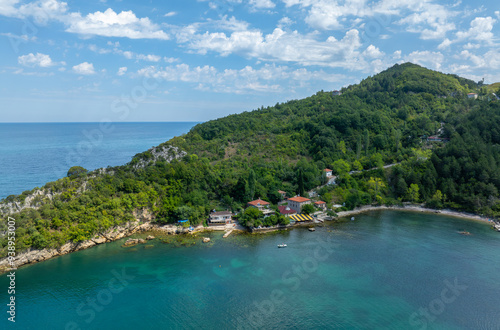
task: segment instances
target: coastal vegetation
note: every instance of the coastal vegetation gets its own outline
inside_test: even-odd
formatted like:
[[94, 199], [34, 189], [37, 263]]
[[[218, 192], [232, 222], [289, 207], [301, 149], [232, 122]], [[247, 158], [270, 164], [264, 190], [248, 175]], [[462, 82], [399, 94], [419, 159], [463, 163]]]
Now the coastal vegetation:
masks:
[[[500, 103], [494, 98], [469, 99], [467, 93], [489, 93], [477, 83], [454, 75], [441, 74], [410, 63], [397, 65], [358, 84], [342, 88], [342, 96], [323, 91], [302, 100], [293, 100], [253, 111], [229, 116], [197, 125], [189, 132], [148, 151], [136, 155], [129, 164], [90, 172], [78, 166], [69, 169], [67, 177], [47, 184], [42, 188], [3, 199], [0, 231], [5, 230], [7, 214], [17, 219], [16, 250], [54, 248], [69, 241], [82, 242], [105, 230], [136, 218], [138, 213], [145, 211], [159, 224], [173, 223], [180, 219], [188, 219], [192, 225], [205, 223], [210, 211], [229, 209], [240, 214], [239, 221], [246, 226], [287, 224], [287, 218], [280, 216], [264, 218], [253, 208], [242, 211], [248, 201], [261, 198], [275, 204], [282, 198], [277, 190], [285, 191], [288, 196], [302, 195], [314, 188], [330, 209], [335, 204], [344, 205], [340, 210], [351, 209], [361, 205], [396, 205], [405, 202], [424, 203], [433, 208], [450, 208], [493, 216], [500, 216]], [[335, 185], [327, 185], [324, 168], [331, 168], [336, 176]], [[7, 254], [7, 238], [0, 238], [0, 258]], [[28, 197], [33, 206], [11, 213], [12, 207], [23, 205]], [[159, 150], [168, 150], [171, 158], [157, 157]], [[398, 164], [388, 168], [383, 167], [388, 164]]]

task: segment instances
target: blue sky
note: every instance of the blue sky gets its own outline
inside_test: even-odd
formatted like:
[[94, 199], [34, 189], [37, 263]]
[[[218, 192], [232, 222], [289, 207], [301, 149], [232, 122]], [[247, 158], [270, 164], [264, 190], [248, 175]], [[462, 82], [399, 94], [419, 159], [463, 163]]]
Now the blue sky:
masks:
[[308, 96], [320, 90], [332, 90], [356, 83], [395, 64], [409, 61], [437, 70], [491, 83], [500, 81], [500, 5], [497, 0], [480, 1], [384, 0], [218, 0], [121, 1], [105, 0], [74, 1], [42, 0], [36, 1], [0, 0], [0, 95], [2, 122], [110, 121], [202, 121]]

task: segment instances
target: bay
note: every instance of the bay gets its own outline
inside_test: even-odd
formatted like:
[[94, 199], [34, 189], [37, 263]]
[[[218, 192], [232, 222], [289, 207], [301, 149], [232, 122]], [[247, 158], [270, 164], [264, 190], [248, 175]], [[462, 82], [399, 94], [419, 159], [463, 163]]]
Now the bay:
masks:
[[[200, 236], [192, 241], [185, 237], [169, 237], [169, 244], [156, 240], [130, 248], [122, 248], [123, 240], [99, 246], [21, 268], [16, 273], [17, 327], [24, 329], [111, 329], [148, 329], [157, 328], [180, 329], [222, 329], [245, 328], [288, 329], [500, 329], [500, 279], [498, 275], [500, 263], [500, 236], [485, 224], [446, 216], [398, 211], [373, 211], [356, 216], [355, 220], [336, 224], [329, 223], [313, 232], [303, 228], [265, 235], [235, 234], [223, 239], [220, 233], [203, 234], [212, 238], [212, 243], [202, 244]], [[5, 297], [8, 280], [4, 275], [0, 280], [1, 295]], [[459, 235], [460, 230], [470, 231], [472, 236]], [[288, 243], [288, 248], [278, 249], [276, 244]], [[8, 320], [4, 311], [0, 326]]]

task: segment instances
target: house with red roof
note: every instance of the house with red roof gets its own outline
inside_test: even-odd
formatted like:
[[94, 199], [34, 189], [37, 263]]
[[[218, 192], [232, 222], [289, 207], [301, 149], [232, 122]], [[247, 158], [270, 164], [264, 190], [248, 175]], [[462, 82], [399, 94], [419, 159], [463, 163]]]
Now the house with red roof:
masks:
[[300, 213], [303, 206], [311, 203], [311, 200], [310, 199], [298, 196], [291, 198], [288, 199], [288, 207], [294, 210], [298, 213]]
[[288, 216], [288, 217], [297, 213], [296, 211], [292, 209], [289, 206], [281, 205], [277, 207], [281, 215]]
[[258, 209], [265, 214], [264, 215], [264, 216], [268, 216], [274, 213], [274, 210], [273, 210], [269, 208], [270, 204], [270, 203], [260, 199], [261, 198], [258, 199], [247, 203], [247, 207], [254, 207]]
[[318, 201], [314, 203], [315, 206], [323, 210], [326, 210], [326, 202], [322, 201]]
[[323, 170], [326, 174], [326, 177], [330, 177], [334, 174], [332, 174], [332, 170], [327, 168]]

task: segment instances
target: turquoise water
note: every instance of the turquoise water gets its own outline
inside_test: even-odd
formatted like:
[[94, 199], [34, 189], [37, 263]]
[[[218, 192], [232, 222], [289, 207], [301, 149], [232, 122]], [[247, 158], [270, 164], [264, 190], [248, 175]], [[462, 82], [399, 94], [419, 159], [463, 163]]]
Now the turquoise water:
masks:
[[134, 155], [189, 131], [196, 123], [190, 122], [173, 122], [171, 123], [115, 123], [104, 125], [97, 123], [34, 123], [10, 124], [0, 123], [0, 199], [12, 194], [19, 194], [25, 190], [29, 190], [65, 176], [71, 166], [79, 165], [89, 170], [110, 166], [122, 165], [130, 161]]
[[[213, 239], [210, 244], [202, 244], [200, 238], [195, 239], [196, 245], [183, 246], [173, 237], [168, 245], [158, 240], [131, 248], [122, 248], [123, 240], [85, 250], [19, 269], [16, 275], [17, 329], [63, 329], [67, 326], [83, 329], [219, 329], [252, 328], [279, 329], [500, 329], [500, 234], [489, 229], [488, 225], [444, 216], [396, 211], [378, 211], [356, 216], [356, 220], [338, 224], [328, 224], [312, 233], [303, 228], [267, 235], [236, 235], [223, 239], [220, 233], [207, 234]], [[4, 275], [0, 280], [0, 288], [7, 288], [9, 282]], [[471, 231], [471, 236], [458, 235], [459, 230]], [[2, 301], [6, 301], [6, 290], [0, 289]], [[277, 244], [287, 242], [288, 248], [278, 249]], [[8, 323], [4, 311], [0, 327]]]

